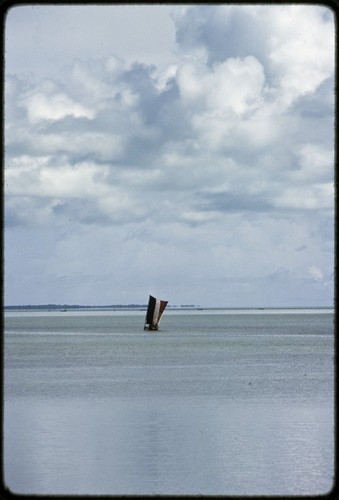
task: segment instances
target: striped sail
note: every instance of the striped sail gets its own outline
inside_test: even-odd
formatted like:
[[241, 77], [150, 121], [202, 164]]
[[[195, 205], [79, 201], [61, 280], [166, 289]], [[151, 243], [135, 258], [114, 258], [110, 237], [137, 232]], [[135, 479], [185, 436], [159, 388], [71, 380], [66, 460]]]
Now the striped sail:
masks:
[[150, 295], [149, 297], [149, 301], [146, 316], [144, 329], [149, 330], [158, 330], [161, 318], [164, 311], [168, 302], [169, 301], [164, 301], [156, 298]]

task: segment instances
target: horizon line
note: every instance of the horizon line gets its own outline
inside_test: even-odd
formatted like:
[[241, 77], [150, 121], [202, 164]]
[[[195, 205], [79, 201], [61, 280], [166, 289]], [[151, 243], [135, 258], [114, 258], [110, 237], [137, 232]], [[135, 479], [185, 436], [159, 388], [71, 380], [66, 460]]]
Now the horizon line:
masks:
[[[170, 304], [166, 307], [188, 308], [223, 309], [299, 309], [312, 308], [310, 309], [319, 308], [334, 308], [334, 305], [293, 305], [261, 306], [257, 305], [249, 306], [232, 306], [220, 305], [214, 306], [195, 304]], [[25, 304], [3, 305], [3, 309], [14, 308], [116, 308], [121, 307], [126, 308], [147, 307], [147, 303], [143, 304], [134, 303], [122, 304], [109, 304], [99, 305], [77, 304], [66, 304], [48, 303], [46, 304]]]

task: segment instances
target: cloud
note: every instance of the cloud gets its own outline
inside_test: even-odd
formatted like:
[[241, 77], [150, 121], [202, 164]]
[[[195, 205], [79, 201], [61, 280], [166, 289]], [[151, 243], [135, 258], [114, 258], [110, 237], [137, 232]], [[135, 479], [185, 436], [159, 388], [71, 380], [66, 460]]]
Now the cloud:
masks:
[[265, 69], [269, 85], [279, 92], [282, 104], [287, 105], [299, 96], [315, 90], [320, 83], [332, 74], [334, 60], [333, 15], [329, 9], [313, 6], [284, 5], [262, 6], [239, 6], [219, 5], [211, 9], [207, 6], [190, 6], [179, 9], [174, 17], [176, 25], [176, 40], [185, 53], [192, 54], [204, 59], [212, 66], [234, 57], [242, 58], [252, 56], [261, 61]]
[[304, 144], [300, 147], [299, 156], [299, 161], [300, 169], [296, 172], [295, 176], [305, 182], [309, 181], [313, 182], [317, 179], [319, 180], [326, 179], [326, 180], [331, 178], [333, 174], [333, 169], [334, 161], [333, 152], [319, 144], [318, 145], [308, 144]]
[[180, 92], [184, 102], [192, 105], [198, 108], [215, 113], [226, 118], [228, 114], [243, 115], [258, 107], [260, 97], [265, 79], [261, 64], [253, 56], [249, 56], [243, 59], [237, 58], [230, 58], [214, 67], [211, 71], [206, 64], [193, 61], [185, 62], [178, 68], [177, 75], [177, 80]]
[[50, 96], [42, 93], [35, 93], [26, 100], [25, 104], [27, 108], [29, 121], [33, 124], [40, 122], [38, 121], [47, 120], [56, 121], [66, 117], [71, 116], [78, 118], [84, 117], [90, 119], [94, 117], [94, 113], [89, 109], [73, 101], [66, 95], [61, 93]]
[[[331, 28], [333, 20], [330, 16], [325, 18], [324, 9], [317, 7], [304, 10], [299, 6], [282, 7], [278, 16], [274, 16], [273, 26], [275, 30], [271, 38], [271, 49], [269, 57], [275, 76], [274, 80], [282, 92], [284, 101], [288, 104], [300, 96], [314, 92], [321, 83], [333, 74], [334, 41]], [[327, 14], [331, 13], [327, 10]]]
[[[243, 51], [248, 43], [248, 55], [213, 59], [213, 63], [194, 56], [186, 57], [167, 72], [167, 85], [152, 66], [138, 63], [127, 65], [118, 57], [110, 56], [106, 59], [82, 61], [78, 59], [68, 68], [64, 79], [57, 81], [45, 80], [35, 86], [32, 81], [27, 91], [17, 78], [8, 78], [8, 126], [7, 141], [9, 150], [25, 151], [25, 155], [14, 155], [8, 178], [9, 186], [26, 182], [22, 179], [29, 177], [36, 190], [45, 196], [74, 198], [74, 184], [84, 196], [102, 197], [103, 190], [118, 202], [98, 201], [96, 210], [102, 210], [103, 220], [117, 212], [112, 207], [120, 203], [128, 213], [128, 198], [131, 212], [148, 214], [148, 210], [135, 210], [140, 191], [157, 201], [153, 189], [162, 189], [162, 199], [167, 192], [188, 218], [204, 221], [206, 217], [199, 208], [199, 193], [190, 195], [186, 209], [179, 203], [183, 194], [196, 185], [197, 192], [202, 181], [212, 197], [216, 191], [220, 201], [214, 207], [270, 209], [274, 207], [311, 209], [331, 206], [331, 191], [329, 183], [332, 173], [332, 151], [318, 143], [293, 141], [293, 134], [302, 124], [302, 117], [285, 110], [291, 105], [288, 88], [282, 103], [281, 75], [287, 78], [288, 72], [283, 63], [285, 51], [281, 55], [277, 49], [285, 46], [284, 26], [289, 19], [292, 23], [287, 29], [288, 40], [299, 40], [299, 36], [294, 36], [301, 9], [278, 9], [282, 20], [273, 9], [255, 9], [227, 8], [223, 6], [213, 9], [202, 7], [189, 7], [179, 22], [177, 17], [179, 47], [198, 45], [215, 54], [213, 42], [204, 33], [213, 33], [213, 22], [220, 31], [223, 24], [225, 37], [236, 18], [267, 30], [265, 23], [270, 18], [277, 30], [265, 46], [266, 56], [259, 60], [251, 54], [249, 41], [243, 36]], [[322, 34], [329, 21], [321, 22], [320, 9], [309, 9], [300, 29], [302, 34], [318, 23]], [[28, 154], [37, 155], [49, 158], [44, 164], [23, 173], [19, 160]], [[300, 97], [316, 89], [329, 74], [330, 62], [327, 56], [323, 72], [307, 92], [296, 84]], [[194, 20], [201, 28], [187, 41], [181, 32], [188, 19]], [[18, 128], [10, 125], [17, 109], [26, 110]], [[326, 54], [331, 54], [331, 40], [328, 35], [321, 45]], [[266, 70], [270, 60], [275, 72], [275, 80], [267, 77]], [[302, 39], [308, 50], [313, 47], [312, 34]], [[279, 153], [288, 146], [289, 153], [283, 152], [280, 160], [271, 154], [275, 147]], [[305, 181], [313, 186], [303, 188], [299, 185]], [[119, 196], [114, 184], [125, 194]], [[137, 186], [130, 180], [134, 177], [139, 181]], [[92, 181], [88, 181], [89, 162]], [[279, 80], [280, 88], [271, 84]], [[168, 210], [169, 217], [173, 217], [173, 210]], [[298, 65], [296, 75], [303, 71]], [[262, 45], [256, 56], [263, 53]], [[311, 61], [307, 59], [305, 65], [311, 66]], [[206, 163], [210, 171], [206, 176]], [[137, 168], [138, 175], [130, 171]]]
[[264, 13], [252, 6], [223, 6], [217, 5], [212, 9], [205, 5], [178, 8], [173, 14], [176, 27], [176, 40], [184, 54], [204, 57], [211, 64], [218, 63], [233, 57], [241, 58], [251, 55], [261, 59], [267, 49], [265, 22], [261, 22], [259, 18]]
[[[75, 293], [76, 283], [99, 276], [105, 283], [103, 298], [109, 296], [109, 280], [126, 281], [125, 296], [132, 290], [134, 278], [143, 294], [147, 275], [157, 288], [165, 281], [184, 297], [188, 293], [181, 281], [185, 279], [192, 290], [205, 282], [212, 302], [219, 292], [233, 285], [250, 303], [250, 295], [264, 285], [275, 291], [278, 302], [288, 300], [288, 294], [280, 295], [279, 287], [283, 282], [289, 290], [307, 283], [315, 269], [320, 269], [326, 283], [330, 274], [333, 231], [328, 221], [333, 221], [333, 184], [334, 144], [333, 129], [334, 31], [333, 18], [327, 8], [316, 6], [196, 6], [175, 7], [173, 17], [177, 43], [175, 61], [161, 68], [142, 60], [128, 61], [113, 52], [97, 57], [77, 54], [57, 73], [40, 79], [18, 73], [6, 75], [6, 121], [5, 194], [6, 224], [15, 232], [39, 226], [43, 234], [50, 227], [58, 235], [56, 251], [43, 262], [45, 287], [51, 278], [46, 269], [55, 269], [53, 280], [63, 279]], [[97, 242], [101, 242], [102, 261], [89, 270]], [[310, 302], [325, 293], [323, 288], [307, 289]], [[124, 277], [119, 268], [125, 258], [131, 263]], [[81, 250], [81, 259], [75, 266], [75, 256]], [[224, 303], [234, 298], [226, 292]], [[62, 229], [71, 226], [74, 235]], [[326, 300], [332, 295], [328, 285]], [[312, 286], [321, 287], [319, 278]]]
[[322, 281], [323, 279], [323, 275], [322, 270], [315, 266], [311, 266], [310, 268], [309, 266], [309, 272], [312, 277], [315, 281]]

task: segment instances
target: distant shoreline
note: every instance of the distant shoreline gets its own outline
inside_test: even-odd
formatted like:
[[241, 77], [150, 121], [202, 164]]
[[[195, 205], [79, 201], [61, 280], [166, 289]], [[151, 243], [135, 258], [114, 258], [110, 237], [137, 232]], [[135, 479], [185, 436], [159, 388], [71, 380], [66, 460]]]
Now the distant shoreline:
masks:
[[114, 309], [119, 308], [123, 309], [127, 308], [131, 309], [138, 308], [146, 308], [148, 304], [131, 304], [125, 305], [121, 304], [113, 305], [106, 305], [102, 306], [86, 305], [52, 304], [47, 304], [45, 305], [18, 305], [4, 306], [4, 310], [15, 310], [13, 309], [20, 310], [24, 309], [27, 310], [54, 310], [73, 309], [71, 310], [78, 309]]
[[[81, 305], [59, 304], [42, 304], [40, 305], [17, 305], [3, 306], [3, 311], [60, 311], [89, 310], [111, 311], [124, 310], [147, 310], [147, 304], [124, 304], [102, 305], [97, 306], [95, 305]], [[334, 310], [334, 306], [281, 306], [259, 307], [230, 307], [218, 306], [214, 307], [210, 306], [188, 305], [168, 305], [167, 308], [174, 310], [193, 310], [197, 311], [202, 310], [251, 310], [255, 311], [276, 310], [296, 310], [309, 309], [313, 310], [322, 309]]]
[[[134, 310], [147, 309], [147, 304], [123, 304], [101, 305], [81, 305], [59, 304], [47, 304], [45, 305], [18, 305], [4, 306], [3, 310], [22, 310], [45, 311], [84, 310], [92, 309], [93, 310], [123, 310], [127, 309], [130, 310]], [[184, 309], [199, 309], [201, 306], [189, 305], [175, 305], [173, 306], [168, 306], [169, 308]]]

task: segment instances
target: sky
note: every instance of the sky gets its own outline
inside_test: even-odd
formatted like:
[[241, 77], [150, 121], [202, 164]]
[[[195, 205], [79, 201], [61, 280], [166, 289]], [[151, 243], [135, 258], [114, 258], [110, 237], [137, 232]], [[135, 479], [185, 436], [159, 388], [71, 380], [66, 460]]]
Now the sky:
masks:
[[327, 6], [296, 4], [207, 5], [20, 5], [7, 11], [5, 34], [4, 305], [35, 304], [72, 304], [95, 305], [146, 303], [150, 293], [175, 305], [186, 304], [227, 307], [301, 307], [334, 306], [334, 14]]

